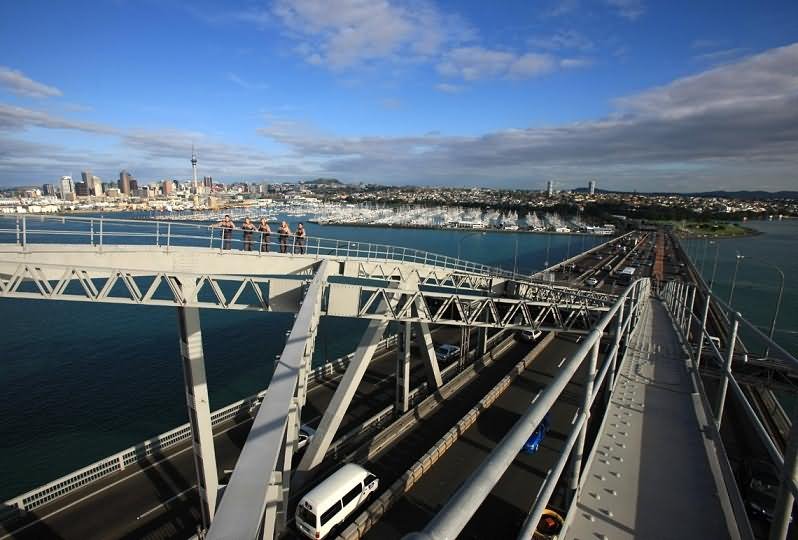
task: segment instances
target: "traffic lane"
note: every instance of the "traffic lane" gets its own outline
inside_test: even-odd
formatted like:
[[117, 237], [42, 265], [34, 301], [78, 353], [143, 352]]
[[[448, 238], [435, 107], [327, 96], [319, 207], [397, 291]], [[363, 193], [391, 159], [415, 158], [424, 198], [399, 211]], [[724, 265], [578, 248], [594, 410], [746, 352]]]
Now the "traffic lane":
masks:
[[[200, 521], [196, 496], [193, 454], [189, 445], [166, 459], [161, 454], [142, 462], [138, 471], [98, 490], [93, 488], [90, 493], [71, 501], [72, 506], [61, 505], [57, 508], [43, 508], [33, 512], [33, 516], [45, 518], [20, 531], [14, 532], [8, 537], [16, 540], [60, 538], [66, 540], [87, 540], [113, 538], [172, 537], [187, 537], [196, 532], [196, 526]], [[219, 470], [232, 469], [240, 453], [240, 448], [249, 430], [250, 421], [231, 427], [215, 435], [214, 444]]]
[[[479, 418], [413, 487], [367, 534], [367, 538], [380, 539], [402, 538], [405, 534], [423, 529], [430, 520], [445, 504], [455, 491], [481, 463], [527, 408], [533, 396], [550, 383], [560, 361], [578, 347], [574, 342], [558, 338], [551, 342], [490, 408], [482, 412]], [[538, 453], [532, 456], [521, 454], [501, 480], [483, 506], [459, 537], [463, 538], [511, 538], [515, 536], [546, 472], [556, 461], [567, 434], [567, 427], [581, 399], [578, 384], [570, 383], [550, 414], [551, 429]], [[575, 380], [581, 380], [582, 374], [577, 372]], [[436, 440], [428, 441], [428, 446], [433, 445]]]

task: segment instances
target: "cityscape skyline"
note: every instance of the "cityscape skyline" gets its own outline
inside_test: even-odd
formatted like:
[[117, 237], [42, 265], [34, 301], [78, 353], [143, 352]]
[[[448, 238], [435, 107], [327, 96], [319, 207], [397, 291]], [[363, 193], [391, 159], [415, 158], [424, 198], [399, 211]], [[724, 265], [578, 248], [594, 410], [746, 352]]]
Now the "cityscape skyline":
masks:
[[[0, 186], [57, 184], [62, 176], [89, 169], [105, 180], [132, 169], [145, 181], [193, 177], [188, 160], [196, 146], [200, 174], [222, 181], [291, 181], [321, 177], [386, 185], [473, 186], [543, 190], [550, 180], [558, 186], [582, 187], [595, 178], [600, 189], [649, 192], [691, 192], [746, 189], [772, 191], [795, 189], [798, 148], [798, 37], [798, 6], [778, 1], [765, 10], [752, 5], [692, 7], [628, 0], [542, 2], [534, 6], [508, 5], [498, 12], [476, 2], [453, 5], [429, 2], [343, 2], [331, 8], [328, 3], [278, 1], [265, 3], [241, 2], [222, 11], [214, 4], [173, 5], [15, 3], [0, 8]], [[55, 28], [81, 22], [97, 30], [65, 44]], [[147, 39], [119, 40], [112, 29], [130, 20]]]

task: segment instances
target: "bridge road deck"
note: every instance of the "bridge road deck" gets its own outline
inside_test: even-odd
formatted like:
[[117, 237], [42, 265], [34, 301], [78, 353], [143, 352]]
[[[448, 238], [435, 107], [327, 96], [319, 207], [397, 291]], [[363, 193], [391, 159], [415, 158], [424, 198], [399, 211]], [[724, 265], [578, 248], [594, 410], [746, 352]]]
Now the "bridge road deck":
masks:
[[[504, 392], [450, 448], [412, 488], [365, 536], [370, 539], [399, 539], [410, 532], [422, 530], [459, 486], [487, 456], [528, 407], [535, 394], [550, 382], [562, 359], [579, 347], [572, 338], [557, 338], [553, 340], [529, 366]], [[533, 455], [521, 453], [496, 486], [490, 496], [461, 533], [460, 538], [514, 538], [518, 533], [535, 496], [546, 475], [546, 471], [556, 463], [566, 438], [566, 430], [581, 400], [581, 383], [570, 382], [550, 414], [551, 427], [538, 452]], [[580, 368], [573, 380], [580, 381], [584, 378], [584, 368]], [[430, 439], [429, 447], [438, 439]], [[452, 415], [453, 424], [459, 420]], [[458, 412], [464, 415], [468, 408]]]
[[[54, 538], [82, 540], [113, 538], [159, 538], [186, 537], [196, 532], [196, 526], [200, 521], [195, 485], [194, 463], [189, 443], [167, 449], [164, 455], [129, 466], [123, 471], [86, 486], [58, 500], [37, 509], [26, 519], [0, 525], [0, 539], [41, 539]], [[342, 423], [339, 434], [344, 433], [394, 401], [395, 348], [391, 348], [375, 356]], [[223, 426], [214, 439], [220, 479], [224, 478], [223, 471], [233, 468], [249, 431], [252, 419], [248, 417]], [[306, 406], [302, 410], [303, 423], [317, 425], [336, 388], [340, 376], [313, 387], [308, 393]], [[459, 328], [442, 327], [432, 332], [435, 343], [459, 343]], [[417, 386], [424, 377], [420, 358], [414, 349], [411, 361], [411, 386]], [[44, 518], [34, 522], [31, 518]]]
[[729, 535], [705, 445], [706, 421], [695, 409], [685, 358], [669, 316], [659, 300], [649, 299], [650, 304], [628, 349], [611, 403], [605, 431], [600, 436], [598, 449], [586, 472], [588, 477], [577, 505], [574, 520], [567, 532], [567, 538], [585, 540], [596, 538], [694, 538], [698, 539], [725, 538]]

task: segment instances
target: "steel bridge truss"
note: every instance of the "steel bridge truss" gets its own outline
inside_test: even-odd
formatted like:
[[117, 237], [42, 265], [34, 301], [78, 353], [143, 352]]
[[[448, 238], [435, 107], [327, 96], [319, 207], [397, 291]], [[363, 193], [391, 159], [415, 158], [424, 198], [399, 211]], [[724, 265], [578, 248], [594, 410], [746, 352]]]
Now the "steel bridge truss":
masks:
[[[545, 294], [546, 299], [536, 300], [498, 296], [497, 297], [424, 290], [398, 290], [393, 288], [369, 286], [360, 286], [332, 283], [329, 287], [328, 315], [344, 316], [371, 319], [387, 319], [404, 322], [416, 322], [457, 326], [501, 328], [510, 330], [551, 329], [559, 331], [588, 331], [610, 306], [600, 301], [590, 301], [572, 293]], [[388, 305], [388, 309], [377, 309], [384, 305]], [[388, 303], [389, 297], [394, 299], [393, 303]]]

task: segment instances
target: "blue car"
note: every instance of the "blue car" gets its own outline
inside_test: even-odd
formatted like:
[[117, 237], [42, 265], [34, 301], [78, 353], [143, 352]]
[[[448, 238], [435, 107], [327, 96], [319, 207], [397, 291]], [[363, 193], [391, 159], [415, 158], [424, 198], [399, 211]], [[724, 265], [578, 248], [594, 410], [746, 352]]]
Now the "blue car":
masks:
[[537, 452], [542, 441], [544, 440], [545, 436], [549, 429], [549, 422], [548, 415], [546, 415], [523, 446], [522, 452], [529, 454], [533, 454]]

